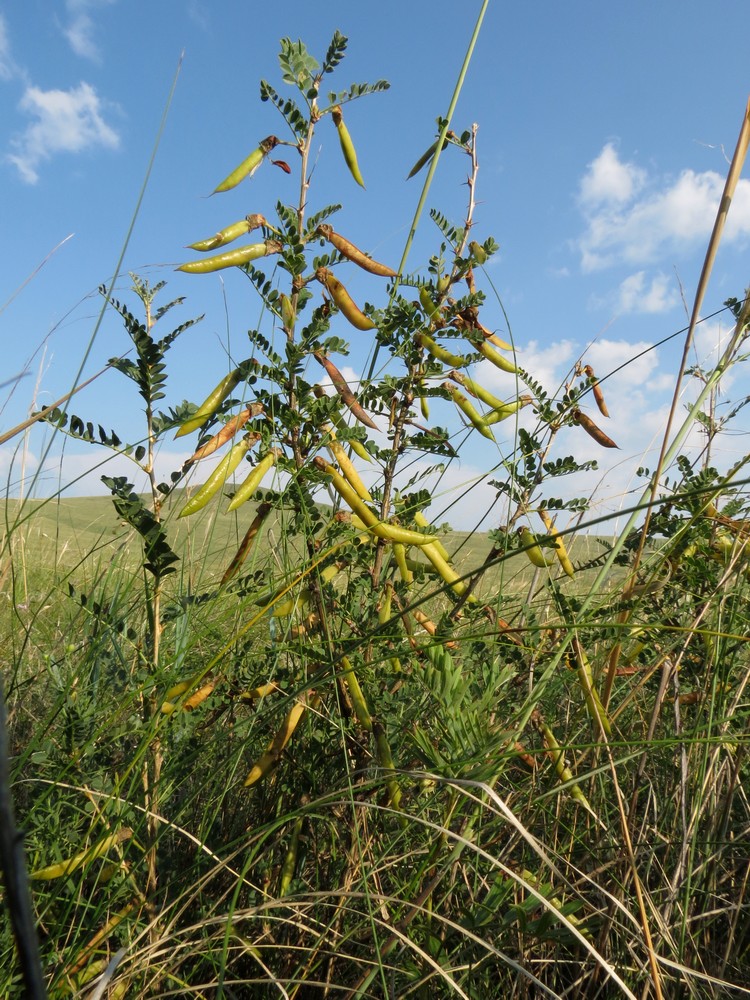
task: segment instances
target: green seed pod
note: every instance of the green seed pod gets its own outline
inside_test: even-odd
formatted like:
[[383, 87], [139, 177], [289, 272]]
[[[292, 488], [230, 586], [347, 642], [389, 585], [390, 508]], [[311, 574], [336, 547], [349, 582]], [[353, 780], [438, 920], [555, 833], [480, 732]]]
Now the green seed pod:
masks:
[[[352, 436], [347, 443], [358, 456], [364, 461], [370, 463], [374, 460], [367, 450], [362, 442]], [[346, 434], [349, 430], [340, 413], [332, 413], [331, 419], [337, 430], [341, 433]], [[322, 386], [317, 384], [312, 388], [316, 398], [321, 398], [327, 395]]]
[[285, 330], [290, 333], [293, 332], [296, 320], [296, 314], [291, 300], [285, 293], [280, 296], [281, 315]]
[[540, 508], [538, 512], [541, 519], [554, 544], [556, 555], [561, 567], [568, 576], [572, 578], [576, 574], [573, 565], [569, 557], [564, 543], [555, 530], [553, 521], [545, 508]]
[[450, 382], [446, 382], [442, 385], [449, 393], [455, 404], [459, 407], [479, 433], [490, 440], [495, 441], [493, 433], [467, 398], [454, 386]]
[[496, 397], [481, 385], [462, 373], [451, 371], [448, 376], [454, 381], [465, 388], [476, 398], [494, 410], [505, 407], [508, 404]]
[[[413, 515], [415, 524], [420, 528], [434, 530], [432, 525], [422, 511], [416, 510]], [[434, 542], [435, 548], [446, 562], [450, 562], [451, 556], [440, 540], [436, 538]]]
[[251, 435], [246, 435], [240, 442], [236, 443], [218, 465], [203, 485], [185, 505], [178, 516], [180, 518], [187, 517], [201, 510], [223, 486], [227, 480], [237, 468], [247, 452], [256, 439]]
[[[564, 783], [574, 782], [576, 780], [573, 773], [566, 763], [564, 753], [551, 729], [542, 719], [538, 712], [534, 712], [531, 719], [538, 727], [542, 735], [549, 756], [553, 763], [559, 780]], [[597, 816], [578, 784], [571, 784], [570, 795], [578, 801], [594, 816]]]
[[225, 192], [235, 187], [245, 178], [251, 176], [260, 165], [265, 157], [275, 148], [279, 141], [276, 136], [271, 135], [265, 138], [251, 154], [215, 188], [214, 193]]
[[457, 355], [453, 354], [434, 341], [429, 335], [423, 332], [418, 332], [415, 337], [415, 342], [420, 346], [424, 348], [435, 358], [445, 364], [455, 368], [459, 368], [471, 364], [472, 359], [461, 355]]
[[419, 298], [423, 309], [427, 317], [431, 322], [439, 325], [443, 325], [443, 317], [439, 308], [432, 299], [429, 290], [424, 286], [419, 289]]
[[487, 254], [483, 247], [476, 241], [469, 242], [469, 248], [472, 257], [477, 263], [481, 265], [485, 263], [487, 259]]
[[537, 542], [536, 537], [527, 527], [523, 526], [518, 528], [518, 534], [526, 555], [531, 563], [538, 568], [546, 568], [555, 563], [555, 556], [546, 557], [542, 549]]
[[205, 252], [217, 249], [258, 228], [262, 225], [268, 225], [263, 215], [256, 214], [247, 216], [216, 233], [214, 237], [188, 245], [188, 248], [201, 252]]
[[516, 374], [518, 370], [516, 366], [488, 344], [486, 340], [478, 340], [471, 337], [471, 342], [478, 352], [493, 363], [497, 367], [502, 370], [511, 374]]
[[516, 413], [522, 408], [532, 402], [531, 396], [525, 395], [512, 402], [507, 403], [502, 406], [492, 410], [492, 412], [486, 415], [484, 419], [486, 424], [490, 425], [504, 420]]
[[342, 150], [346, 164], [356, 182], [364, 188], [365, 186], [358, 164], [355, 149], [347, 128], [344, 122], [341, 107], [338, 105], [332, 109], [333, 122], [337, 129]]
[[422, 416], [425, 420], [429, 420], [430, 411], [429, 408], [429, 401], [427, 396], [424, 392], [424, 381], [419, 384], [423, 391], [423, 393], [420, 397], [420, 409]]
[[[436, 152], [438, 147], [438, 140], [436, 140], [417, 161], [412, 168], [407, 176], [407, 180], [414, 176], [432, 159]], [[445, 149], [449, 142], [449, 138], [445, 138], [441, 149]], [[450, 131], [448, 135], [454, 135]]]
[[364, 695], [360, 686], [356, 675], [348, 657], [344, 656], [341, 659], [342, 676], [344, 676], [351, 698], [353, 707], [358, 720], [360, 724], [366, 731], [371, 732], [373, 727], [372, 720]]
[[573, 650], [577, 663], [577, 673], [579, 682], [583, 692], [588, 711], [592, 719], [599, 724], [607, 736], [611, 735], [611, 722], [595, 688], [592, 669], [585, 652], [579, 640], [573, 639]]
[[338, 308], [354, 327], [360, 330], [365, 331], [376, 328], [374, 322], [361, 311], [354, 302], [344, 286], [327, 268], [319, 267], [314, 275], [324, 286], [330, 294]]
[[186, 263], [179, 266], [176, 270], [188, 273], [208, 273], [234, 266], [241, 266], [268, 255], [281, 252], [282, 244], [275, 240], [267, 240], [263, 242], [244, 246], [220, 255]]
[[241, 369], [236, 369], [225, 376], [194, 413], [180, 427], [175, 436], [175, 439], [188, 434], [197, 429], [213, 415], [221, 404], [241, 381]]
[[238, 488], [233, 497], [227, 509], [228, 512], [235, 510], [249, 499], [259, 487], [265, 475], [274, 465], [280, 453], [278, 449], [271, 449], [258, 463]]

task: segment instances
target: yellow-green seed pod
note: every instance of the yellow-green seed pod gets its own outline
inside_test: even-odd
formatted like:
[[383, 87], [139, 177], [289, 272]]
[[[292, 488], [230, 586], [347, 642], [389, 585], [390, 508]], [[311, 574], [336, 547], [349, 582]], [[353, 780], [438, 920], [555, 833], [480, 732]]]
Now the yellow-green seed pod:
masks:
[[344, 680], [349, 691], [355, 713], [360, 724], [366, 731], [372, 732], [372, 718], [353, 666], [347, 656], [341, 657], [341, 664]]
[[86, 863], [102, 856], [114, 846], [131, 837], [133, 832], [130, 828], [124, 827], [117, 832], [109, 835], [98, 843], [66, 860], [38, 869], [30, 873], [29, 877], [34, 880], [53, 880], [73, 873]]
[[406, 545], [417, 545], [423, 547], [430, 542], [435, 540], [433, 537], [386, 522], [381, 521], [357, 494], [355, 490], [337, 470], [323, 460], [319, 455], [312, 461], [316, 467], [330, 476], [334, 488], [339, 495], [362, 521], [368, 531], [380, 538], [391, 543], [397, 542]]
[[246, 217], [217, 232], [213, 237], [188, 245], [188, 248], [201, 252], [205, 252], [217, 249], [258, 228], [262, 225], [268, 225], [264, 217], [258, 214], [245, 216]]
[[[540, 730], [548, 753], [554, 765], [559, 780], [564, 783], [577, 781], [572, 771], [566, 764], [564, 752], [550, 728], [541, 718], [538, 713], [534, 713], [533, 718]], [[592, 815], [596, 816], [585, 795], [577, 783], [572, 783], [570, 789], [571, 796], [580, 802]]]
[[329, 429], [330, 440], [327, 446], [333, 459], [337, 462], [342, 472], [349, 483], [355, 490], [360, 498], [366, 502], [372, 502], [372, 497], [360, 477], [355, 467], [349, 458], [344, 447], [334, 438], [332, 430]]
[[378, 607], [378, 621], [381, 626], [390, 620], [391, 615], [393, 588], [391, 584], [386, 583], [383, 594]]
[[488, 425], [503, 421], [516, 413], [522, 408], [532, 402], [531, 396], [524, 395], [515, 400], [493, 410], [484, 417], [484, 421]]
[[185, 505], [178, 516], [180, 518], [187, 517], [201, 510], [223, 486], [238, 466], [251, 446], [257, 439], [250, 435], [245, 435], [241, 441], [237, 442], [217, 466], [203, 485]]
[[480, 265], [484, 264], [487, 259], [487, 254], [483, 247], [476, 241], [469, 242], [469, 248], [472, 258]]
[[394, 543], [392, 547], [393, 548], [394, 556], [402, 581], [408, 586], [412, 584], [414, 579], [413, 574], [408, 565], [405, 546], [399, 543]]
[[546, 557], [535, 536], [527, 527], [523, 526], [518, 528], [518, 534], [526, 555], [532, 564], [539, 568], [545, 568], [555, 563], [555, 556]]
[[[385, 771], [387, 776], [386, 785], [390, 804], [393, 808], [398, 809], [402, 798], [402, 792], [395, 778], [395, 768], [393, 758], [384, 728], [381, 722], [377, 721], [372, 723], [375, 743], [376, 756], [380, 767]], [[406, 825], [406, 820], [402, 817], [402, 826]]]
[[317, 280], [321, 282], [330, 294], [335, 304], [352, 325], [360, 330], [365, 331], [376, 328], [374, 322], [358, 308], [342, 283], [327, 268], [319, 267], [315, 274]]
[[[268, 775], [280, 758], [282, 753], [308, 708], [308, 704], [298, 700], [289, 711], [282, 725], [275, 736], [267, 751], [263, 753], [249, 773], [245, 781], [245, 787], [251, 787]], [[314, 691], [308, 691], [307, 696], [309, 707], [313, 708], [319, 703], [319, 697]]]
[[483, 338], [480, 340], [475, 338], [471, 338], [471, 342], [478, 352], [486, 358], [499, 369], [511, 374], [516, 374], [518, 370], [514, 363], [507, 359], [496, 350]]
[[575, 574], [575, 570], [569, 557], [565, 545], [554, 528], [554, 524], [546, 509], [542, 508], [537, 511], [541, 519], [554, 544], [555, 553], [562, 568], [567, 575], [572, 578]]
[[215, 188], [213, 193], [225, 192], [235, 187], [245, 178], [251, 176], [260, 165], [264, 159], [275, 147], [279, 141], [276, 136], [271, 135], [265, 138], [256, 149]]
[[278, 893], [278, 897], [282, 898], [288, 894], [295, 871], [300, 837], [304, 820], [304, 814], [300, 814], [296, 819], [292, 826], [292, 832], [289, 845], [282, 864], [280, 873]]
[[219, 255], [185, 263], [175, 269], [187, 273], [208, 273], [234, 266], [241, 266], [268, 255], [279, 253], [282, 249], [282, 244], [275, 240], [267, 240], [263, 242], [243, 246]]
[[[465, 374], [454, 371], [450, 371], [448, 376], [454, 381], [468, 390], [471, 394], [493, 410], [498, 409], [505, 408], [508, 404], [496, 397], [488, 390]], [[485, 422], [490, 422], [486, 416]]]
[[[425, 529], [434, 530], [433, 526], [421, 511], [418, 510], [414, 512], [414, 521], [417, 526]], [[447, 562], [450, 562], [451, 556], [440, 540], [436, 538], [433, 544], [437, 550]]]
[[280, 453], [279, 449], [271, 449], [258, 463], [238, 488], [233, 497], [228, 507], [227, 512], [235, 510], [253, 496], [267, 473], [274, 465]]
[[[438, 140], [436, 140], [417, 161], [412, 168], [407, 176], [407, 180], [416, 175], [433, 157], [437, 150], [438, 144]], [[444, 149], [448, 144], [448, 138], [444, 139], [442, 149]]]
[[285, 293], [280, 296], [281, 315], [283, 324], [285, 329], [289, 334], [293, 333], [296, 320], [296, 314], [291, 300]]
[[495, 440], [493, 433], [467, 398], [450, 382], [446, 382], [442, 385], [449, 393], [454, 402], [465, 415], [476, 429], [485, 437], [494, 442]]
[[[463, 596], [467, 589], [468, 583], [460, 578], [460, 576], [446, 561], [434, 543], [427, 543], [421, 547], [421, 550], [429, 560], [438, 574], [458, 597]], [[468, 602], [475, 603], [477, 600], [473, 595], [468, 598]]]
[[187, 435], [197, 429], [213, 416], [220, 405], [236, 387], [241, 380], [241, 369], [235, 369], [221, 380], [220, 382], [193, 414], [183, 423], [175, 434], [175, 438]]
[[593, 672], [585, 652], [579, 640], [573, 639], [573, 648], [577, 664], [577, 675], [590, 716], [601, 728], [607, 736], [611, 735], [611, 723], [606, 711], [594, 686]]
[[419, 289], [419, 299], [425, 314], [432, 324], [443, 325], [444, 320], [440, 309], [433, 300], [427, 287], [423, 286]]
[[350, 172], [357, 183], [364, 188], [365, 186], [358, 164], [356, 153], [351, 137], [344, 122], [341, 107], [338, 105], [332, 109], [332, 118], [337, 130], [342, 151], [347, 166]]
[[423, 393], [419, 396], [420, 402], [420, 409], [423, 419], [429, 420], [430, 411], [429, 406], [429, 400], [424, 389], [424, 383], [419, 383]]
[[186, 680], [179, 682], [168, 689], [164, 696], [167, 701], [171, 701], [179, 697], [189, 691], [203, 676], [199, 673]]
[[444, 364], [449, 365], [453, 368], [458, 368], [466, 366], [472, 363], [472, 359], [461, 355], [457, 355], [450, 352], [439, 344], [425, 332], [420, 332], [415, 335], [415, 342], [420, 346], [427, 350], [429, 354]]

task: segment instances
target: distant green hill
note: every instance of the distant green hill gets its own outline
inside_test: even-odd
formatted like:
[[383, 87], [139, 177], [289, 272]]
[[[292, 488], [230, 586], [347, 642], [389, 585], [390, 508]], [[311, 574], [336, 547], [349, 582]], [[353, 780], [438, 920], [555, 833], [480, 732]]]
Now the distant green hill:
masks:
[[[13, 545], [23, 544], [29, 567], [51, 570], [55, 567], [69, 571], [86, 566], [100, 572], [116, 562], [138, 572], [142, 552], [133, 532], [117, 514], [108, 496], [3, 502], [5, 531], [20, 518], [20, 527], [13, 532]], [[186, 520], [178, 520], [176, 515], [181, 506], [181, 490], [171, 498], [164, 510], [165, 527], [170, 543], [181, 559], [177, 572], [190, 578], [191, 588], [205, 586], [220, 577], [237, 549], [255, 513], [254, 505], [246, 505], [235, 515], [224, 515], [215, 504]], [[270, 516], [266, 523], [247, 568], [266, 566], [269, 560], [288, 566], [297, 564], [304, 550], [303, 539], [291, 537], [277, 514]], [[505, 589], [517, 592], [531, 585], [535, 571], [523, 554], [516, 554], [486, 572], [478, 594], [488, 599]], [[470, 573], [483, 565], [492, 546], [488, 534], [451, 531], [441, 537], [459, 573]], [[565, 541], [575, 564], [582, 565], [606, 553], [609, 538], [582, 533]], [[587, 582], [593, 569], [577, 575], [578, 589]]]

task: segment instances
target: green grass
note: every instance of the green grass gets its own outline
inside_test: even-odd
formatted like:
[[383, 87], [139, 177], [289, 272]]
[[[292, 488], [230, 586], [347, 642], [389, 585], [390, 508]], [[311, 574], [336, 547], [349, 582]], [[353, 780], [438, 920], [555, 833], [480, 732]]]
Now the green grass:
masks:
[[[542, 956], [555, 963], [556, 991], [582, 977], [588, 991], [597, 980], [595, 952], [624, 973], [627, 963], [616, 942], [640, 935], [638, 911], [622, 847], [616, 788], [631, 814], [639, 877], [660, 917], [656, 949], [688, 960], [699, 951], [715, 975], [740, 984], [748, 945], [732, 888], [742, 872], [744, 729], [741, 693], [750, 674], [744, 646], [746, 582], [741, 572], [690, 640], [686, 610], [701, 607], [684, 588], [658, 607], [638, 606], [635, 619], [648, 628], [642, 650], [614, 687], [614, 731], [607, 750], [590, 719], [575, 672], [561, 664], [535, 692], [535, 704], [567, 751], [569, 782], [559, 783], [534, 726], [513, 731], [531, 676], [540, 681], [561, 631], [560, 605], [522, 554], [489, 571], [482, 587], [506, 619], [523, 624], [521, 649], [472, 618], [453, 631], [462, 659], [417, 629], [418, 658], [403, 630], [369, 664], [352, 649], [368, 699], [387, 723], [392, 752], [403, 769], [401, 813], [386, 805], [384, 779], [354, 721], [337, 716], [335, 684], [301, 727], [273, 776], [250, 792], [241, 786], [250, 766], [261, 755], [290, 705], [283, 696], [244, 700], [254, 686], [272, 679], [289, 693], [299, 688], [285, 619], [245, 626], [259, 611], [252, 595], [215, 602], [210, 595], [243, 529], [207, 514], [194, 525], [175, 524], [180, 567], [166, 587], [162, 663], [156, 675], [139, 662], [144, 622], [135, 544], [105, 496], [40, 506], [15, 537], [13, 582], [27, 596], [6, 620], [17, 659], [8, 694], [16, 796], [31, 871], [70, 857], [121, 829], [134, 831], [121, 842], [61, 880], [33, 883], [52, 996], [63, 996], [123, 944], [129, 951], [117, 980], [140, 995], [194, 995], [188, 983], [219, 982], [228, 974], [246, 990], [265, 989], [270, 976], [284, 982], [364, 982], [374, 946], [380, 956], [374, 992], [425, 978], [433, 995], [451, 995], [457, 979], [470, 996], [499, 996], [497, 949], [533, 971]], [[144, 767], [156, 738], [163, 756], [157, 831], [158, 887], [148, 903], [143, 892], [149, 831], [144, 810]], [[144, 698], [160, 703], [169, 685], [205, 670], [218, 686], [194, 712], [143, 717]], [[579, 632], [601, 684], [613, 617], [603, 604]], [[677, 691], [685, 697], [678, 731], [666, 706], [658, 715], [659, 661], [683, 652]], [[444, 540], [461, 572], [477, 568], [491, 547], [488, 537], [451, 533]], [[579, 534], [569, 547], [577, 564], [596, 558], [612, 540]], [[257, 552], [258, 568], [273, 557], [282, 525], [274, 520]], [[560, 594], [587, 593], [587, 570], [570, 582], [553, 567]], [[280, 896], [283, 864], [297, 835], [289, 888]], [[436, 621], [451, 602], [434, 596], [424, 605]], [[90, 955], [84, 948], [98, 930], [107, 933]], [[666, 966], [667, 995], [682, 995]], [[609, 911], [603, 890], [615, 893], [619, 908]], [[571, 797], [573, 774], [587, 806]], [[518, 996], [534, 996], [537, 986], [517, 986]], [[639, 636], [626, 642], [625, 664]]]

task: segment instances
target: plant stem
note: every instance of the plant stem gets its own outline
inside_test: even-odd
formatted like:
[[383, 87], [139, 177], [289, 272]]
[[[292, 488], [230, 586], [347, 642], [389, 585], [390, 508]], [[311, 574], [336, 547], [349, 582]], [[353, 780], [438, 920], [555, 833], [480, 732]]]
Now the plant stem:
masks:
[[6, 707], [2, 675], [0, 673], [0, 859], [7, 898], [7, 906], [14, 935], [25, 989], [24, 995], [30, 1000], [46, 1000], [47, 994], [43, 978], [38, 939], [23, 847], [23, 836], [16, 826], [11, 789]]

